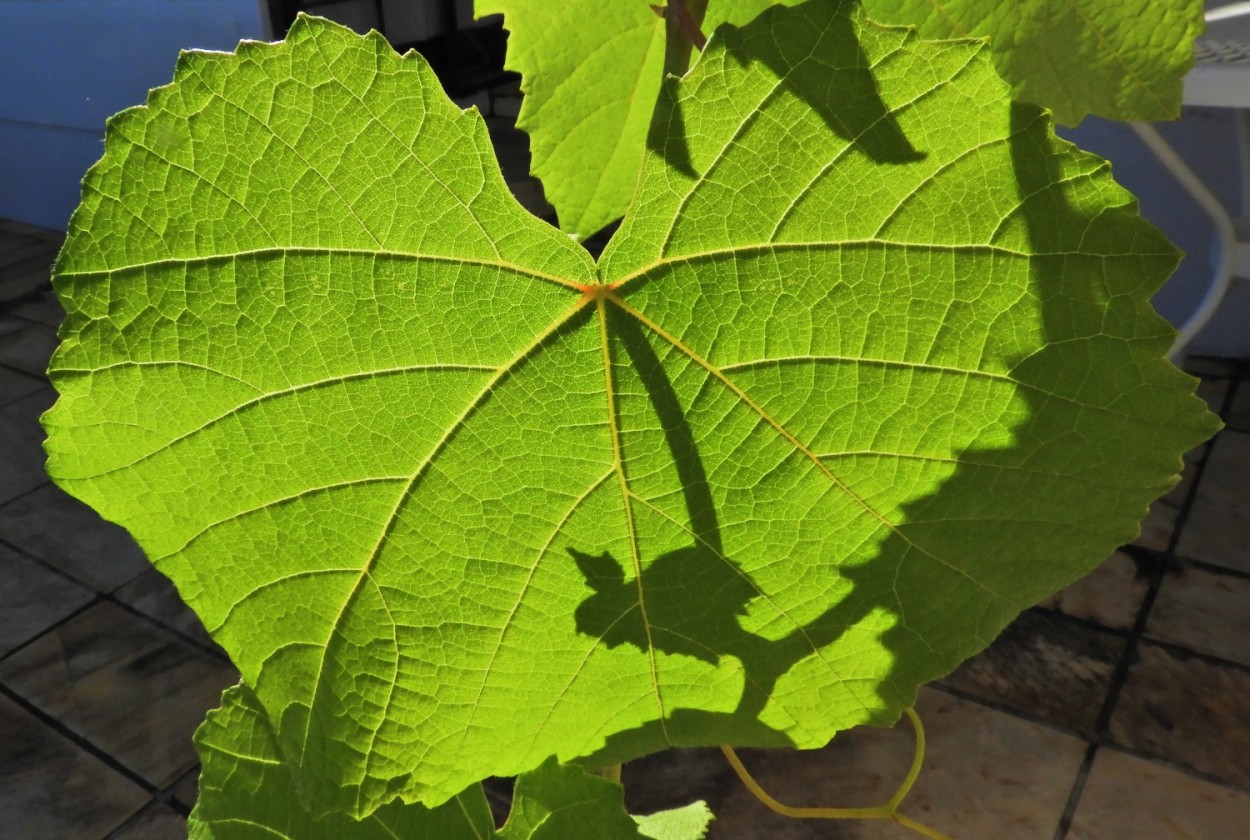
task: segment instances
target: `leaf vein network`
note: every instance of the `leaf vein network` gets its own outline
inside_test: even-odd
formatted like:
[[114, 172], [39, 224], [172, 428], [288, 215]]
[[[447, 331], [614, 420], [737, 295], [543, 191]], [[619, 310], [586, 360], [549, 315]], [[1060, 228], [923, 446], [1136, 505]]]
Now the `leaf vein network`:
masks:
[[[488, 401], [495, 388], [584, 309], [586, 301], [580, 300], [556, 319], [532, 341], [495, 370], [493, 374], [415, 467], [404, 484], [380, 530], [373, 546], [359, 570], [359, 576], [330, 625], [325, 641], [321, 646], [322, 654], [308, 695], [311, 703], [316, 703], [331, 645], [337, 636], [339, 626], [348, 609], [359, 593], [361, 585], [370, 575], [385, 543], [399, 517], [399, 513], [414, 488], [453, 439], [480, 407]], [[313, 714], [308, 714], [300, 751], [301, 755], [307, 752]]]
[[687, 346], [641, 312], [613, 294], [611, 301], [709, 373], [748, 407], [860, 507], [866, 513], [916, 551], [958, 575], [997, 599], [1009, 603], [1014, 603], [1010, 598], [996, 591], [964, 570], [945, 559], [937, 556], [917, 545], [893, 523], [843, 481], [804, 444], [782, 424], [770, 415], [747, 394], [745, 390], [734, 382], [712, 363]]
[[415, 365], [343, 374], [264, 393], [238, 404], [157, 446], [132, 461], [95, 473], [92, 477], [104, 476], [135, 466], [148, 460], [178, 444], [258, 404], [323, 387], [376, 377], [426, 371], [431, 372], [461, 372], [468, 371], [497, 373], [498, 369], [482, 365], [466, 365], [449, 363]]

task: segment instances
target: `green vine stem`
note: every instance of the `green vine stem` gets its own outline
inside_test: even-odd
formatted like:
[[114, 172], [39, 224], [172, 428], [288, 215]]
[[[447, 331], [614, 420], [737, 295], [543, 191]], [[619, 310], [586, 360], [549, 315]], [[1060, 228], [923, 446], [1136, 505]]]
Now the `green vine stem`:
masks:
[[612, 782], [619, 784], [621, 783], [621, 764], [615, 764], [592, 770], [593, 774]]
[[666, 38], [664, 64], [665, 75], [684, 76], [689, 68], [693, 48], [703, 49], [706, 39], [701, 30], [707, 7], [707, 0], [669, 0], [665, 12], [665, 22]]
[[887, 802], [880, 806], [860, 808], [795, 807], [783, 804], [766, 792], [750, 774], [732, 747], [722, 744], [721, 749], [729, 763], [748, 790], [764, 805], [775, 812], [791, 818], [822, 819], [888, 819], [933, 840], [951, 840], [951, 838], [900, 813], [897, 809], [915, 784], [923, 764], [925, 749], [925, 736], [922, 722], [914, 709], [909, 707], [905, 710], [915, 733], [915, 749], [912, 763], [905, 778]]

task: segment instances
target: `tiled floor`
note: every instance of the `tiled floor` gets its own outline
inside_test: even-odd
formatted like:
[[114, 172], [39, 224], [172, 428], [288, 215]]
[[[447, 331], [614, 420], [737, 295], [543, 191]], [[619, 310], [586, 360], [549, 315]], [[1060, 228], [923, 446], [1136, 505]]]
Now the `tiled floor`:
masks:
[[[1233, 840], [1250, 835], [1250, 492], [1250, 365], [1199, 359], [1203, 394], [1229, 425], [1212, 443], [1190, 454], [1184, 482], [1153, 509], [1136, 544], [1117, 552], [1094, 574], [1019, 619], [989, 650], [920, 695], [930, 743], [924, 774], [903, 810], [961, 840]], [[149, 567], [129, 537], [47, 483], [38, 417], [55, 398], [43, 375], [61, 313], [46, 286], [59, 235], [0, 221], [0, 759], [0, 838], [7, 840], [157, 840], [186, 837], [185, 817], [195, 798], [196, 760], [190, 739], [199, 719], [236, 675], [166, 580]], [[645, 759], [624, 768], [628, 795], [639, 811], [705, 798], [718, 816], [711, 836], [723, 840], [915, 837], [895, 824], [801, 821], [774, 817], [743, 789], [715, 750], [687, 750]], [[798, 755], [744, 751], [744, 758], [766, 788], [793, 805], [867, 805], [886, 798], [911, 761], [911, 734], [905, 727], [841, 735], [827, 749]], [[524, 142], [501, 117], [493, 126], [509, 171], [525, 173]], [[528, 204], [543, 208], [537, 183], [516, 181]]]

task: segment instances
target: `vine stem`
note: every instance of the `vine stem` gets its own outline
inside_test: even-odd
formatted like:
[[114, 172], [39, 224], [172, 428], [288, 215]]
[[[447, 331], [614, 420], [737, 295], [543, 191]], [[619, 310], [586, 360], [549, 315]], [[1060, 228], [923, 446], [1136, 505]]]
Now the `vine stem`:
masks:
[[669, 0], [665, 12], [665, 24], [666, 38], [664, 62], [664, 71], [666, 75], [684, 76], [689, 69], [692, 49], [696, 47], [701, 50], [707, 42], [701, 30], [707, 7], [707, 0]]
[[619, 784], [621, 783], [621, 764], [615, 764], [593, 770], [593, 773], [609, 781]]
[[721, 750], [741, 781], [762, 804], [777, 813], [792, 818], [825, 819], [884, 819], [893, 821], [933, 840], [952, 840], [947, 835], [908, 817], [898, 811], [899, 806], [913, 787], [923, 766], [925, 750], [925, 737], [923, 725], [913, 707], [905, 710], [915, 734], [915, 748], [912, 762], [907, 774], [893, 795], [884, 805], [861, 808], [798, 807], [785, 805], [766, 792], [750, 774], [732, 747], [722, 744]]

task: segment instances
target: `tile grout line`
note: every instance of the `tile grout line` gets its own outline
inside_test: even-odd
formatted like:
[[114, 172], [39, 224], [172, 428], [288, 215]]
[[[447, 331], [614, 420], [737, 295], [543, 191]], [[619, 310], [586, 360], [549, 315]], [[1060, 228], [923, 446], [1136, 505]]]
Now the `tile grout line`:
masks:
[[1102, 744], [1096, 742], [1087, 742], [1087, 747], [1083, 757], [1054, 833], [1053, 840], [1063, 840], [1067, 838], [1092, 768], [1093, 763]]
[[[1178, 510], [1168, 542], [1160, 555], [1163, 562], [1150, 570], [1148, 587], [1131, 630], [1128, 635], [1126, 646], [1113, 674], [1104, 702], [1094, 726], [1095, 741], [1091, 742], [1071, 790], [1053, 840], [1066, 840], [1077, 812], [1096, 755], [1102, 746], [1114, 744], [1110, 731], [1110, 724], [1132, 667], [1138, 659], [1139, 648], [1143, 641], [1150, 614], [1161, 590], [1168, 568], [1177, 562], [1175, 551], [1200, 487], [1213, 451], [1216, 436], [1203, 444], [1202, 454], [1196, 465], [1194, 479]], [[1230, 411], [1245, 372], [1239, 364], [1235, 374], [1221, 378], [1230, 381], [1216, 414], [1223, 420]]]
[[108, 592], [103, 592], [86, 581], [81, 580], [39, 557], [28, 552], [0, 537], [0, 546], [8, 549], [52, 572], [92, 592], [95, 596], [87, 603], [46, 628], [8, 652], [0, 655], [1, 662], [80, 615], [88, 609], [100, 603], [108, 603], [160, 629], [173, 633], [181, 640], [216, 659], [233, 665], [233, 661], [222, 650], [209, 646], [176, 628], [116, 597], [115, 593], [155, 567], [149, 563], [148, 568]]
[[94, 597], [77, 609], [68, 614], [8, 651], [0, 655], [0, 663], [4, 662], [9, 658], [25, 649], [40, 639], [74, 619], [80, 616], [92, 607], [99, 603], [106, 597], [97, 591], [93, 591]]
[[[43, 376], [34, 374], [0, 361], [0, 368], [23, 376], [45, 384], [50, 384], [48, 380]], [[26, 329], [26, 326], [21, 329]], [[22, 397], [17, 398], [22, 400]]]
[[[38, 485], [17, 495], [0, 502], [0, 509], [25, 498], [44, 488], [54, 485], [53, 481], [50, 479]], [[3, 535], [0, 535], [0, 545], [4, 545], [29, 556], [28, 552], [13, 544], [7, 541]]]
[[132, 771], [112, 756], [36, 706], [7, 686], [0, 682], [0, 696], [7, 698], [63, 737], [136, 785], [147, 794], [152, 795], [158, 792], [157, 788]]

